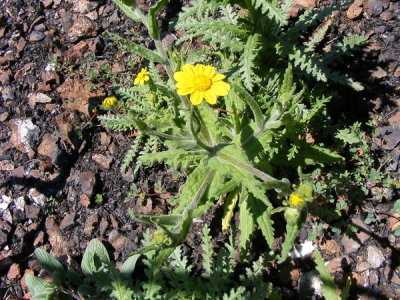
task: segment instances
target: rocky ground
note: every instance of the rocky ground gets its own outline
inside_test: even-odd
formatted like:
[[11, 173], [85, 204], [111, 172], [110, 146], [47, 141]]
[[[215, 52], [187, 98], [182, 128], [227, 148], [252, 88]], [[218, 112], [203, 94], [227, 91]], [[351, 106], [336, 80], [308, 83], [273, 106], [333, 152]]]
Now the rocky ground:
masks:
[[[77, 266], [89, 240], [97, 237], [107, 242], [116, 260], [121, 261], [131, 251], [139, 248], [144, 225], [131, 220], [127, 213], [129, 207], [142, 214], [167, 212], [167, 199], [176, 192], [183, 181], [183, 175], [165, 166], [141, 170], [133, 175], [133, 167], [121, 175], [120, 164], [136, 132], [121, 134], [108, 131], [97, 121], [98, 106], [118, 80], [131, 80], [137, 71], [135, 67], [140, 61], [114, 46], [100, 34], [106, 30], [126, 36], [137, 32], [141, 37], [142, 27], [124, 17], [111, 1], [67, 0], [45, 0], [41, 1], [3, 0], [0, 4], [0, 88], [1, 96], [0, 119], [0, 295], [5, 299], [30, 299], [24, 280], [25, 274], [42, 274], [32, 255], [35, 247], [42, 247], [65, 263]], [[390, 154], [395, 161], [388, 166], [396, 179], [400, 137], [400, 61], [400, 2], [384, 0], [356, 0], [354, 4], [335, 15], [334, 26], [330, 33], [330, 39], [348, 34], [362, 34], [369, 38], [367, 47], [350, 67], [352, 76], [362, 82], [367, 89], [356, 95], [344, 89], [331, 109], [339, 116], [342, 110], [355, 121], [381, 117], [376, 126], [383, 136], [375, 146], [386, 156]], [[362, 208], [351, 215], [351, 221], [360, 228], [355, 238], [327, 233], [323, 238], [314, 242], [322, 252], [332, 273], [339, 282], [349, 274], [352, 278], [354, 291], [368, 299], [400, 297], [400, 272], [399, 257], [400, 241], [391, 230], [399, 220], [383, 213], [381, 221], [369, 226], [364, 223], [365, 212]], [[304, 294], [303, 283], [314, 275], [306, 259], [294, 259], [270, 272], [275, 284], [288, 298]], [[388, 212], [396, 198], [383, 198], [365, 203], [376, 212]], [[168, 7], [160, 16], [160, 21], [167, 31], [167, 21], [174, 17], [182, 4], [177, 2]], [[307, 7], [328, 5], [331, 1], [299, 0], [294, 13]], [[187, 247], [194, 247], [195, 243], [189, 238]], [[148, 4], [143, 0], [137, 3], [145, 8]], [[151, 41], [144, 36], [143, 40], [146, 45]], [[353, 105], [349, 105], [349, 99], [354, 99]]]

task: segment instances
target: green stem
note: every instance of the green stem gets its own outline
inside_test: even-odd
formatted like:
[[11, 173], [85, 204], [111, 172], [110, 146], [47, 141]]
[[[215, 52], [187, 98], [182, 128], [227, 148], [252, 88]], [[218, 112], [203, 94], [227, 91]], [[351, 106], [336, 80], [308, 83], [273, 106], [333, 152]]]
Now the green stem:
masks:
[[[170, 59], [164, 48], [160, 39], [156, 39], [158, 40], [154, 40], [157, 51], [160, 56], [164, 59], [165, 63], [163, 65], [169, 78], [170, 78], [171, 82], [175, 82], [173, 77], [174, 73]], [[185, 97], [178, 95], [183, 105], [188, 110], [191, 106], [188, 102]]]
[[190, 129], [191, 133], [195, 140], [197, 144], [197, 145], [206, 150], [210, 152], [212, 151], [212, 148], [201, 141], [198, 136], [194, 129], [193, 123], [194, 121], [194, 108], [192, 105], [190, 112]]
[[280, 183], [282, 182], [269, 175], [247, 164], [241, 162], [235, 159], [235, 158], [220, 152], [216, 152], [216, 156], [228, 163], [246, 171], [255, 176], [259, 178], [265, 182], [275, 182]]

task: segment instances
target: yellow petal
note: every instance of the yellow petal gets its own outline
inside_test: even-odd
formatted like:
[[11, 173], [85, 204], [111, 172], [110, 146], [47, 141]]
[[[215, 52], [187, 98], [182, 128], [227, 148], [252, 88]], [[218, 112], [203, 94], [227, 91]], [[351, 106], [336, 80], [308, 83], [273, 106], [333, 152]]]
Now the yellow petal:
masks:
[[180, 89], [183, 88], [192, 88], [194, 87], [192, 82], [186, 81], [181, 81], [183, 82], [179, 82], [175, 84], [176, 88]]
[[185, 64], [184, 66], [183, 64], [182, 70], [184, 73], [188, 73], [188, 74], [193, 76], [195, 74], [195, 70], [193, 66], [189, 64]]
[[151, 78], [147, 75], [145, 75], [144, 78], [145, 81], [147, 81]]
[[221, 74], [216, 74], [212, 77], [212, 81], [215, 82], [222, 80], [226, 77], [225, 75]]
[[137, 85], [139, 83], [139, 79], [137, 76], [134, 80], [134, 85]]
[[224, 96], [228, 95], [228, 93], [230, 89], [230, 85], [222, 81], [218, 81], [218, 82], [213, 83], [209, 91], [213, 93], [218, 96]]
[[205, 91], [204, 93], [204, 97], [207, 102], [212, 105], [216, 104], [217, 100], [217, 96], [211, 92], [209, 91]]
[[205, 92], [198, 92], [196, 91], [192, 93], [190, 97], [190, 100], [193, 105], [198, 105], [203, 101], [204, 93]]
[[188, 80], [186, 79], [193, 77], [187, 73], [180, 71], [179, 72], [175, 72], [174, 75], [174, 79], [177, 81], [181, 81]]
[[190, 94], [194, 91], [194, 88], [192, 87], [188, 88], [181, 88], [177, 90], [177, 94], [181, 96], [184, 96]]
[[211, 78], [214, 76], [215, 72], [215, 68], [211, 66], [204, 66], [203, 70], [203, 74], [208, 77]]

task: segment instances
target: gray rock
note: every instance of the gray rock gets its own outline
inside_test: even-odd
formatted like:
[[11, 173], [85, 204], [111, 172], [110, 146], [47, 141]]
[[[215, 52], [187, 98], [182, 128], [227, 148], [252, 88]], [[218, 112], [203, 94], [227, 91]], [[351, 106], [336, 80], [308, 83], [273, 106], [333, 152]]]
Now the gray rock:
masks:
[[65, 230], [71, 228], [75, 224], [74, 219], [75, 221], [75, 213], [73, 212], [74, 213], [67, 214], [63, 219], [61, 222], [60, 226], [60, 230]]
[[28, 195], [29, 199], [39, 207], [43, 207], [48, 201], [47, 197], [36, 190], [35, 188], [31, 188], [28, 193]]
[[39, 127], [33, 124], [31, 119], [13, 119], [9, 122], [12, 132], [11, 141], [15, 148], [22, 152], [27, 153], [32, 150], [32, 149], [36, 144], [39, 138], [40, 131]]
[[382, 265], [385, 260], [385, 258], [383, 254], [380, 249], [379, 249], [375, 246], [370, 246], [367, 248], [367, 252], [368, 258], [367, 256], [367, 261], [373, 269], [374, 268], [378, 268]]
[[78, 177], [78, 183], [80, 184], [82, 192], [88, 195], [89, 197], [92, 196], [94, 187], [96, 183], [96, 178], [95, 173], [94, 173], [90, 171], [85, 171], [87, 172], [82, 172]]
[[29, 97], [29, 104], [33, 107], [38, 103], [50, 103], [52, 100], [52, 98], [42, 93], [38, 92], [39, 93], [33, 93], [29, 94], [28, 99]]
[[356, 272], [360, 272], [359, 273], [367, 270], [371, 268], [370, 264], [367, 262], [364, 261], [357, 263], [356, 268]]
[[96, 24], [93, 21], [86, 17], [82, 16], [82, 17], [77, 18], [68, 32], [68, 37], [71, 42], [75, 42], [83, 38], [89, 37], [93, 37], [97, 35], [98, 28]]
[[368, 0], [363, 2], [363, 4], [365, 8], [369, 15], [374, 16], [378, 16], [382, 13], [384, 6], [383, 7], [383, 2], [379, 0]]
[[343, 247], [346, 254], [350, 254], [355, 252], [359, 249], [361, 245], [355, 240], [347, 236], [343, 236], [341, 243]]
[[379, 275], [377, 271], [376, 270], [372, 270], [370, 271], [369, 280], [369, 284], [373, 286], [375, 286], [379, 284]]
[[26, 205], [25, 208], [25, 214], [26, 218], [31, 219], [37, 219], [39, 216], [40, 212], [40, 208], [37, 207], [33, 205]]
[[45, 38], [45, 34], [43, 32], [37, 31], [33, 31], [29, 34], [28, 39], [29, 41], [33, 42], [37, 42], [41, 41]]

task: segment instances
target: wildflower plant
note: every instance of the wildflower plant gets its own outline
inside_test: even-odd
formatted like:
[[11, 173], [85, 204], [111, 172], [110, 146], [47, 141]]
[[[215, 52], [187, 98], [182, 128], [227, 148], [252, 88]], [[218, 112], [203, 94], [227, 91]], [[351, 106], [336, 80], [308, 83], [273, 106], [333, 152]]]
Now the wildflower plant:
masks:
[[[174, 47], [163, 46], [156, 16], [168, 4], [168, 0], [158, 0], [148, 11], [147, 15], [138, 8], [134, 1], [113, 0], [128, 17], [145, 25], [155, 44], [153, 50], [111, 33], [104, 33], [132, 54], [141, 56], [147, 66], [138, 73], [132, 87], [117, 88], [115, 92], [119, 98], [119, 110], [111, 110], [112, 114], [101, 117], [107, 127], [118, 130], [137, 130], [141, 134], [158, 139], [163, 146], [163, 151], [138, 155], [139, 163], [149, 165], [159, 162], [188, 169], [187, 181], [172, 204], [176, 208], [168, 215], [146, 216], [131, 216], [135, 219], [154, 224], [158, 227], [158, 234], [155, 240], [137, 253], [158, 250], [157, 258], [153, 260], [155, 270], [159, 269], [164, 261], [186, 237], [194, 218], [202, 217], [218, 200], [225, 202], [224, 229], [228, 228], [235, 210], [239, 211], [240, 249], [245, 253], [251, 244], [253, 234], [258, 227], [271, 250], [276, 239], [272, 215], [277, 214], [277, 218], [286, 219], [286, 233], [281, 253], [275, 253], [280, 262], [285, 260], [307, 215], [307, 204], [313, 201], [312, 179], [303, 174], [300, 168], [312, 165], [339, 162], [343, 157], [320, 144], [307, 142], [306, 134], [313, 135], [312, 121], [325, 113], [325, 105], [331, 98], [325, 88], [330, 80], [362, 89], [360, 85], [330, 70], [338, 56], [351, 54], [350, 50], [364, 41], [363, 37], [347, 37], [330, 52], [321, 54], [315, 52], [327, 31], [331, 22], [328, 16], [339, 4], [321, 11], [311, 10], [302, 15], [294, 25], [289, 25], [289, 8], [292, 1], [222, 1], [206, 0], [192, 1], [177, 18], [175, 28], [185, 30], [185, 34]], [[220, 51], [189, 49], [182, 43], [202, 36], [203, 42]], [[325, 22], [311, 36], [308, 42], [299, 41], [301, 34], [319, 21]], [[156, 64], [163, 66], [163, 72], [156, 68]]]

